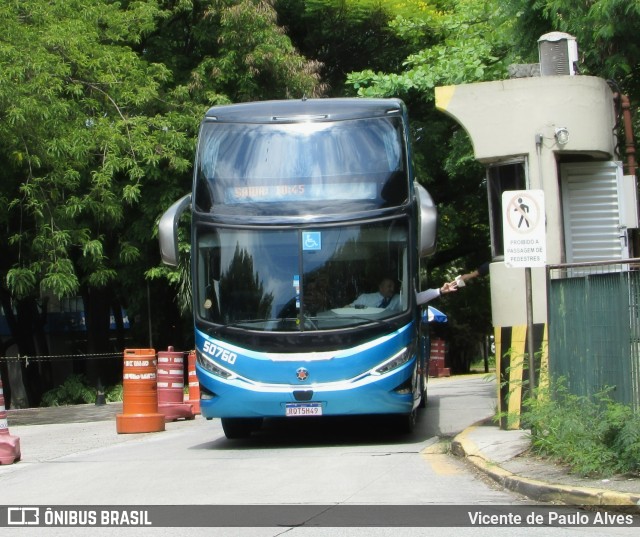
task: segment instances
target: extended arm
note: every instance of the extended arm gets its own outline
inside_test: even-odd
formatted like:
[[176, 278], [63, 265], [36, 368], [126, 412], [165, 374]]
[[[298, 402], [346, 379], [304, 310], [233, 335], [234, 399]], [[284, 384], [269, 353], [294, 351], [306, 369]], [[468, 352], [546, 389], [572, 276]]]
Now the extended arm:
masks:
[[424, 291], [416, 293], [416, 299], [418, 305], [422, 305], [427, 303], [443, 294], [444, 294], [458, 290], [454, 282], [447, 282], [440, 288], [428, 289]]

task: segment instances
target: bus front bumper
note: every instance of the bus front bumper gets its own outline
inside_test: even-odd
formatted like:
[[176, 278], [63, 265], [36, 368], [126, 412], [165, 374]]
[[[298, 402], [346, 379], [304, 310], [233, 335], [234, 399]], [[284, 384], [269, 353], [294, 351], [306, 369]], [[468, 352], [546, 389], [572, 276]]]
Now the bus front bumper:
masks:
[[236, 418], [281, 417], [306, 415], [329, 416], [375, 414], [409, 414], [419, 402], [415, 381], [416, 360], [414, 359], [385, 375], [368, 375], [356, 380], [318, 384], [290, 385], [269, 385], [254, 383], [249, 384], [238, 380], [223, 380], [202, 370], [198, 370], [201, 396], [200, 403], [201, 415], [206, 418]]

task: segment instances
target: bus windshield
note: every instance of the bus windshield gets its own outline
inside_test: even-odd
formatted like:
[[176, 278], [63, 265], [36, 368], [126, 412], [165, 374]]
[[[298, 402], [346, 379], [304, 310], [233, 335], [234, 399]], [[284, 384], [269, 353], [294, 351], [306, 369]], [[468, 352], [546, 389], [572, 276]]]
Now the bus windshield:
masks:
[[205, 122], [201, 129], [196, 168], [195, 209], [200, 212], [212, 212], [218, 215], [258, 215], [343, 214], [401, 205], [407, 201], [409, 189], [401, 119], [397, 117], [379, 117], [375, 118], [337, 121], [316, 121], [262, 124]]
[[[379, 223], [325, 227], [315, 230], [287, 230], [214, 228], [204, 225], [197, 226], [197, 255], [195, 301], [198, 318], [206, 322], [258, 331], [313, 331], [345, 328], [380, 321], [407, 311], [409, 307], [408, 229], [405, 218]], [[395, 295], [385, 303], [378, 297], [380, 285], [386, 279], [386, 286], [392, 285]]]

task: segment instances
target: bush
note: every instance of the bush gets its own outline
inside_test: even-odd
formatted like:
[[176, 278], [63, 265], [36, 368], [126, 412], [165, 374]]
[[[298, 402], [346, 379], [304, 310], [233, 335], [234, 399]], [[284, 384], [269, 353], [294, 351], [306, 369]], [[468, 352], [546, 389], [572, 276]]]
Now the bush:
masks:
[[123, 400], [123, 385], [121, 384], [109, 387], [105, 391], [105, 397], [107, 402], [117, 402]]
[[[88, 381], [84, 375], [76, 374], [72, 374], [67, 378], [63, 384], [46, 392], [42, 397], [41, 406], [45, 407], [92, 403], [96, 401], [97, 393], [96, 388], [90, 385]], [[123, 397], [123, 388], [121, 383], [107, 388], [104, 392], [106, 402], [122, 401]]]
[[56, 406], [87, 403], [94, 402], [96, 397], [95, 389], [89, 387], [85, 377], [83, 375], [73, 374], [67, 378], [63, 384], [46, 392], [42, 398], [41, 406]]
[[591, 397], [575, 395], [568, 392], [564, 381], [561, 379], [548, 388], [539, 390], [536, 397], [525, 401], [522, 416], [522, 426], [531, 429], [532, 441], [532, 449], [535, 453], [546, 456], [568, 465], [573, 473], [587, 477], [599, 477], [603, 475], [640, 473], [640, 416], [630, 407], [614, 401], [609, 396], [610, 390], [605, 390]]
[[[479, 371], [484, 372], [485, 364], [484, 358], [479, 358], [476, 360], [471, 362], [470, 367], [470, 372], [475, 372]], [[490, 354], [487, 360], [487, 364], [490, 371], [495, 370], [496, 364], [496, 358], [494, 354]]]

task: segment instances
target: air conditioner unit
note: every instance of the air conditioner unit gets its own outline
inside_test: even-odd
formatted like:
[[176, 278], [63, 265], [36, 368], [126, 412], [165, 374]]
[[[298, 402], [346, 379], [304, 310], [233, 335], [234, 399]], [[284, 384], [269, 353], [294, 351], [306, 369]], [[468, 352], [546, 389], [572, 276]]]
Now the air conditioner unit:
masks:
[[538, 41], [539, 52], [540, 70], [541, 76], [567, 75], [573, 75], [577, 74], [578, 51], [576, 38], [566, 33], [560, 32], [551, 32], [540, 37]]

